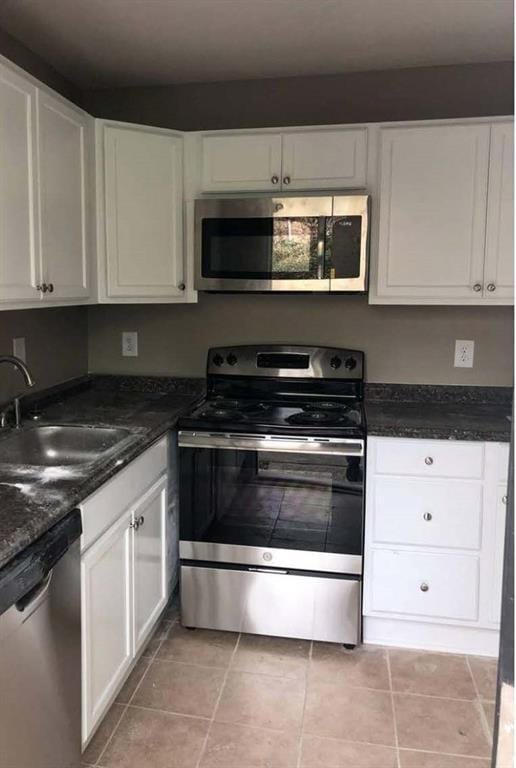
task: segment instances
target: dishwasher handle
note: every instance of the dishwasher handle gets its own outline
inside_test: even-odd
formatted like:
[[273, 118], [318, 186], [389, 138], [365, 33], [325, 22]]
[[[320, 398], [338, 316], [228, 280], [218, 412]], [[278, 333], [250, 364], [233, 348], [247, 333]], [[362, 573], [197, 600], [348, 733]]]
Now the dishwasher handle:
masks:
[[20, 612], [30, 611], [35, 610], [44, 599], [49, 589], [53, 573], [53, 568], [40, 582], [33, 587], [15, 603], [16, 609]]

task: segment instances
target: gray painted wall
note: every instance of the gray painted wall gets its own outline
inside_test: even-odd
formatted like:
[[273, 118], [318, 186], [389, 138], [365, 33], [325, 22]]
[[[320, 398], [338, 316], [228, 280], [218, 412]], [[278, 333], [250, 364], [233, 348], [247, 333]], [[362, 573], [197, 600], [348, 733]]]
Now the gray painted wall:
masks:
[[[513, 350], [512, 309], [508, 307], [413, 307], [369, 306], [365, 297], [316, 295], [233, 295], [200, 294], [198, 305], [97, 306], [89, 308], [89, 363], [91, 371], [102, 372], [172, 374], [202, 376], [205, 372], [206, 352], [209, 346], [266, 342], [332, 345], [363, 349], [366, 353], [368, 380], [407, 383], [424, 383], [478, 385], [508, 385], [512, 383]], [[453, 368], [454, 339], [472, 339], [476, 342], [474, 369]], [[139, 332], [139, 358], [121, 357], [121, 332], [135, 330]]]
[[[72, 377], [86, 373], [88, 368], [87, 351], [87, 316], [86, 309], [81, 307], [7, 311], [0, 311], [0, 354], [12, 354], [12, 338], [25, 336], [27, 361], [36, 381], [36, 389], [41, 389]], [[0, 370], [0, 404], [7, 399], [25, 391], [25, 386], [21, 375], [9, 365], [1, 365]]]
[[84, 92], [84, 106], [97, 116], [185, 130], [190, 130], [385, 121], [513, 114], [513, 62], [414, 68], [301, 78], [292, 78], [98, 90]]

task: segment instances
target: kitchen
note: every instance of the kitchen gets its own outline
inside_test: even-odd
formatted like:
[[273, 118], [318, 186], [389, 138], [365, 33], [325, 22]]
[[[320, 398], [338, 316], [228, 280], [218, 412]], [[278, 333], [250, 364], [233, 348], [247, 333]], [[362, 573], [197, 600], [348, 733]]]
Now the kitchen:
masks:
[[[0, 275], [0, 683], [0, 768], [276, 766], [465, 767], [507, 764], [506, 676], [497, 681], [501, 606], [511, 589], [502, 587], [513, 382], [513, 95], [512, 8], [505, 1], [480, 2], [463, 14], [461, 3], [437, 3], [443, 13], [430, 13], [401, 0], [381, 15], [373, 2], [246, 4], [250, 19], [231, 17], [240, 3], [218, 0], [213, 39], [197, 27], [205, 1], [151, 4], [56, 3], [51, 17], [38, 2], [0, 5], [0, 128], [2, 152]], [[506, 619], [500, 647], [512, 643]]]

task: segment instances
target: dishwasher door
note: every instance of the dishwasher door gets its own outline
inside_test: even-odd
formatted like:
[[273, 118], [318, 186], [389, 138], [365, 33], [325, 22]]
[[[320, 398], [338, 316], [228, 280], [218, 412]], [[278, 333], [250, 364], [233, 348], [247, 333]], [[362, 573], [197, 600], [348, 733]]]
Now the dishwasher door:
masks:
[[80, 607], [80, 542], [76, 540], [43, 579], [0, 616], [0, 768], [79, 768], [81, 756], [81, 630]]

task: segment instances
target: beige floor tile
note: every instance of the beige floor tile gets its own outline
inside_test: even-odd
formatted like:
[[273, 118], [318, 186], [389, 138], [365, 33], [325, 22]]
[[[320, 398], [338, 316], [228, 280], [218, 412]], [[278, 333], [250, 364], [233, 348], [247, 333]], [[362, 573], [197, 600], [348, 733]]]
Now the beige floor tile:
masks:
[[234, 724], [220, 723], [213, 723], [203, 757], [199, 768], [296, 768], [297, 762], [298, 742], [299, 738], [297, 734], [277, 732]]
[[400, 750], [400, 764], [401, 768], [489, 768], [491, 760], [468, 757], [451, 756], [427, 752], [417, 752]]
[[386, 690], [390, 690], [386, 651], [382, 648], [366, 648], [362, 647], [351, 650], [347, 650], [340, 645], [331, 643], [321, 643], [315, 642], [313, 646], [310, 667], [310, 678], [315, 679], [337, 681], [341, 684], [347, 684], [354, 686]]
[[306, 672], [310, 648], [310, 642], [301, 640], [253, 635], [242, 635], [235, 655], [232, 662], [232, 669], [242, 671], [258, 673], [290, 678], [304, 677]]
[[116, 703], [110, 708], [88, 745], [82, 756], [83, 762], [87, 764], [92, 764], [96, 763], [123, 714], [125, 707]]
[[486, 701], [482, 701], [482, 706], [485, 713], [491, 734], [493, 734], [494, 721], [495, 715], [495, 702]]
[[406, 694], [394, 694], [399, 746], [410, 749], [449, 753], [463, 755], [489, 756], [490, 748], [481, 723], [478, 702], [460, 701]]
[[230, 671], [215, 716], [216, 722], [227, 722], [281, 730], [296, 730], [301, 728], [305, 690], [304, 680], [292, 679]]
[[201, 629], [189, 630], [176, 623], [170, 630], [168, 635], [159, 649], [157, 656], [161, 658], [193, 664], [218, 667], [227, 667], [231, 659], [238, 637], [238, 633], [223, 632]]
[[130, 700], [148, 668], [151, 662], [149, 658], [142, 657], [137, 663], [117, 697], [116, 702], [124, 704], [128, 704]]
[[104, 768], [195, 768], [205, 739], [209, 723], [206, 721], [159, 712], [153, 712], [132, 707], [128, 707], [116, 733], [103, 756], [100, 765]]
[[495, 700], [496, 696], [497, 673], [498, 663], [496, 659], [491, 659], [475, 657], [469, 657], [469, 662], [475, 682], [481, 697], [488, 700]]
[[394, 745], [394, 724], [391, 697], [389, 692], [343, 686], [339, 680], [310, 679], [307, 690], [304, 725], [304, 731], [309, 734], [353, 741], [361, 741], [389, 746]]
[[140, 686], [132, 699], [132, 704], [183, 714], [206, 717], [212, 716], [222, 685], [224, 677], [224, 670], [206, 667], [194, 666], [165, 661], [155, 659], [151, 664]]
[[166, 619], [163, 619], [149, 640], [144, 650], [142, 655], [146, 657], [153, 657], [163, 641], [167, 636], [174, 622]]
[[467, 662], [464, 656], [440, 653], [431, 653], [423, 651], [389, 650], [393, 692], [415, 693], [445, 697], [471, 699], [476, 698], [476, 692]]
[[303, 738], [300, 768], [397, 768], [397, 759], [396, 750], [392, 748], [346, 741], [338, 739], [331, 739], [305, 735]]

